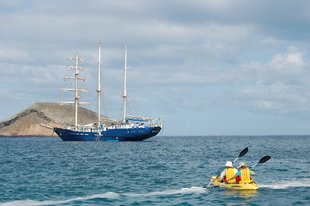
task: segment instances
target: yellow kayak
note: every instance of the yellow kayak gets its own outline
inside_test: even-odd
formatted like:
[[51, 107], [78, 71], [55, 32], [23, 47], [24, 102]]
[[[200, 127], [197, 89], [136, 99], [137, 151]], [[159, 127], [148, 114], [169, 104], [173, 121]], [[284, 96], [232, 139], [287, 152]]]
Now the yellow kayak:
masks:
[[249, 184], [228, 184], [219, 182], [216, 178], [216, 176], [212, 176], [211, 179], [212, 185], [216, 187], [220, 187], [232, 190], [257, 190], [259, 188], [257, 184], [253, 183]]

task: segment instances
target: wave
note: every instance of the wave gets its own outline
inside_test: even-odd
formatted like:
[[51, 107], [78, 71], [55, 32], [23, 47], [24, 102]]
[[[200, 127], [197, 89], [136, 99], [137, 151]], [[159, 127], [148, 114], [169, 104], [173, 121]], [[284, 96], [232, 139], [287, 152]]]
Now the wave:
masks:
[[25, 206], [40, 206], [55, 205], [68, 203], [76, 201], [85, 201], [95, 199], [116, 199], [120, 197], [121, 196], [136, 197], [140, 197], [142, 196], [146, 197], [151, 196], [165, 196], [169, 195], [188, 194], [196, 194], [205, 193], [207, 189], [202, 187], [196, 187], [194, 186], [189, 188], [173, 189], [161, 191], [145, 193], [128, 193], [120, 194], [112, 192], [102, 193], [104, 194], [98, 194], [87, 196], [78, 197], [70, 199], [64, 200], [48, 200], [44, 201], [26, 200], [20, 200], [8, 202], [0, 203], [0, 206], [18, 206], [22, 205]]
[[110, 192], [106, 192], [108, 193], [98, 194], [87, 196], [79, 197], [66, 200], [55, 200], [57, 201], [49, 200], [43, 201], [25, 200], [20, 200], [2, 203], [0, 203], [0, 206], [21, 206], [19, 205], [28, 206], [41, 206], [52, 205], [63, 204], [72, 202], [77, 201], [83, 201], [95, 199], [115, 199], [119, 197], [120, 195], [116, 193]]
[[260, 185], [261, 188], [265, 188], [278, 189], [295, 188], [300, 187], [310, 187], [310, 180], [304, 180], [302, 181], [290, 181], [275, 183], [268, 184], [262, 185]]
[[197, 193], [195, 194], [205, 193], [207, 189], [202, 187], [198, 187], [192, 186], [194, 187], [189, 188], [173, 189], [161, 191], [146, 193], [142, 194], [134, 193], [127, 193], [123, 194], [126, 196], [133, 197], [138, 197], [145, 196], [143, 197], [150, 196], [163, 196], [170, 195], [187, 194], [192, 194]]

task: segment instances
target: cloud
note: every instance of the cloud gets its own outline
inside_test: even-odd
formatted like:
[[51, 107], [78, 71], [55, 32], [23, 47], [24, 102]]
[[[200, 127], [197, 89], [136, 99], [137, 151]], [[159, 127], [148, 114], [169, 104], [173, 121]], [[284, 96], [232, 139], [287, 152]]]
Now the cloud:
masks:
[[[265, 63], [263, 62], [256, 62], [250, 63], [243, 65], [244, 71], [248, 73], [248, 78], [257, 81], [266, 81], [273, 82], [277, 81], [284, 82], [290, 82], [294, 81], [300, 84], [299, 80], [300, 81], [304, 75], [309, 75], [309, 71], [305, 69], [310, 65], [305, 61], [302, 51], [301, 53], [297, 48], [289, 47], [287, 51], [279, 53], [277, 53], [272, 56], [271, 60]], [[249, 77], [250, 74], [253, 77]]]
[[243, 90], [244, 98], [248, 100], [245, 102], [250, 102], [250, 106], [254, 110], [271, 111], [269, 112], [282, 113], [299, 112], [303, 111], [310, 112], [309, 96], [307, 91], [300, 86], [285, 85], [285, 84], [280, 82], [276, 82], [272, 84], [265, 84], [262, 82], [257, 82], [253, 87], [247, 88]]
[[[277, 114], [300, 112], [305, 111], [310, 113], [310, 108], [309, 103], [310, 97], [308, 93], [309, 83], [305, 80], [310, 77], [309, 69], [309, 63], [305, 61], [303, 53], [296, 48], [290, 47], [285, 51], [270, 56], [270, 60], [265, 62], [256, 62], [244, 63], [238, 66], [232, 65], [221, 68], [206, 68], [202, 67], [198, 68], [192, 68], [188, 70], [182, 67], [177, 73], [165, 71], [165, 76], [161, 77], [155, 72], [149, 74], [150, 79], [149, 84], [162, 86], [173, 95], [168, 98], [175, 98], [175, 103], [169, 102], [172, 104], [181, 105], [188, 109], [201, 110], [201, 108], [214, 107], [228, 107], [232, 109], [240, 109], [250, 111], [271, 112]], [[178, 94], [184, 97], [184, 101], [178, 100]], [[140, 72], [138, 72], [135, 77], [138, 78]]]
[[290, 51], [287, 53], [283, 54], [281, 53], [274, 55], [270, 63], [269, 63], [271, 68], [277, 69], [282, 71], [289, 70], [291, 71], [289, 72], [297, 72], [302, 70], [305, 64], [304, 60], [303, 55], [300, 51], [299, 53], [296, 48], [290, 48]]
[[45, 84], [58, 82], [55, 77], [56, 76], [60, 73], [61, 69], [58, 65], [50, 65], [43, 67], [29, 66], [25, 65], [23, 66], [19, 65], [18, 67], [14, 64], [0, 64], [2, 74], [0, 78], [1, 82], [4, 82], [12, 84], [26, 84], [29, 86], [34, 85], [38, 86], [40, 84], [44, 85]]
[[240, 107], [254, 111], [258, 110], [266, 112], [282, 113], [299, 112], [303, 111], [310, 112], [310, 107], [309, 103], [310, 97], [308, 91], [309, 83], [306, 83], [305, 78], [309, 78], [310, 74], [308, 69], [310, 65], [304, 59], [303, 53], [294, 48], [290, 47], [287, 52], [278, 53], [272, 56], [271, 60], [267, 62], [246, 63], [239, 68], [234, 68], [226, 73], [227, 78], [223, 78], [218, 84], [230, 83], [231, 87], [232, 88], [227, 96], [236, 107]]
[[3, 62], [12, 62], [16, 63], [20, 62], [27, 63], [31, 62], [32, 60], [31, 56], [24, 50], [16, 48], [0, 48], [0, 61]]

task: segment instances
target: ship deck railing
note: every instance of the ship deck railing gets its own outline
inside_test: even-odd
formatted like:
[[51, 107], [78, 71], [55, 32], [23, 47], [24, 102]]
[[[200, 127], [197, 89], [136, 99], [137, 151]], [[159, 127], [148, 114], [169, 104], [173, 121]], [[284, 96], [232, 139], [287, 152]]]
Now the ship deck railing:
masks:
[[[105, 131], [111, 129], [123, 129], [138, 128], [157, 127], [162, 127], [162, 122], [158, 120], [152, 120], [154, 121], [142, 122], [130, 123], [120, 124], [116, 124], [108, 126], [102, 125], [99, 127], [95, 127], [92, 125], [86, 125], [80, 126], [76, 129], [75, 129], [76, 131], [87, 132], [100, 132]], [[68, 127], [68, 129], [73, 129], [69, 127]]]

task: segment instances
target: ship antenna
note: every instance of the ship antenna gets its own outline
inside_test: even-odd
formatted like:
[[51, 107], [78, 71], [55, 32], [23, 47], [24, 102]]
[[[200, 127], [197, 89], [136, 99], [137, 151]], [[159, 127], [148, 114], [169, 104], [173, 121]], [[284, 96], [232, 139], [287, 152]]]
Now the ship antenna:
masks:
[[98, 81], [97, 96], [98, 100], [97, 98], [97, 102], [98, 116], [97, 125], [98, 129], [100, 127], [101, 117], [101, 42], [99, 43], [98, 60]]
[[127, 109], [127, 48], [125, 44], [124, 54], [125, 58], [124, 69], [124, 82], [123, 99], [123, 123], [127, 122], [126, 121]]

